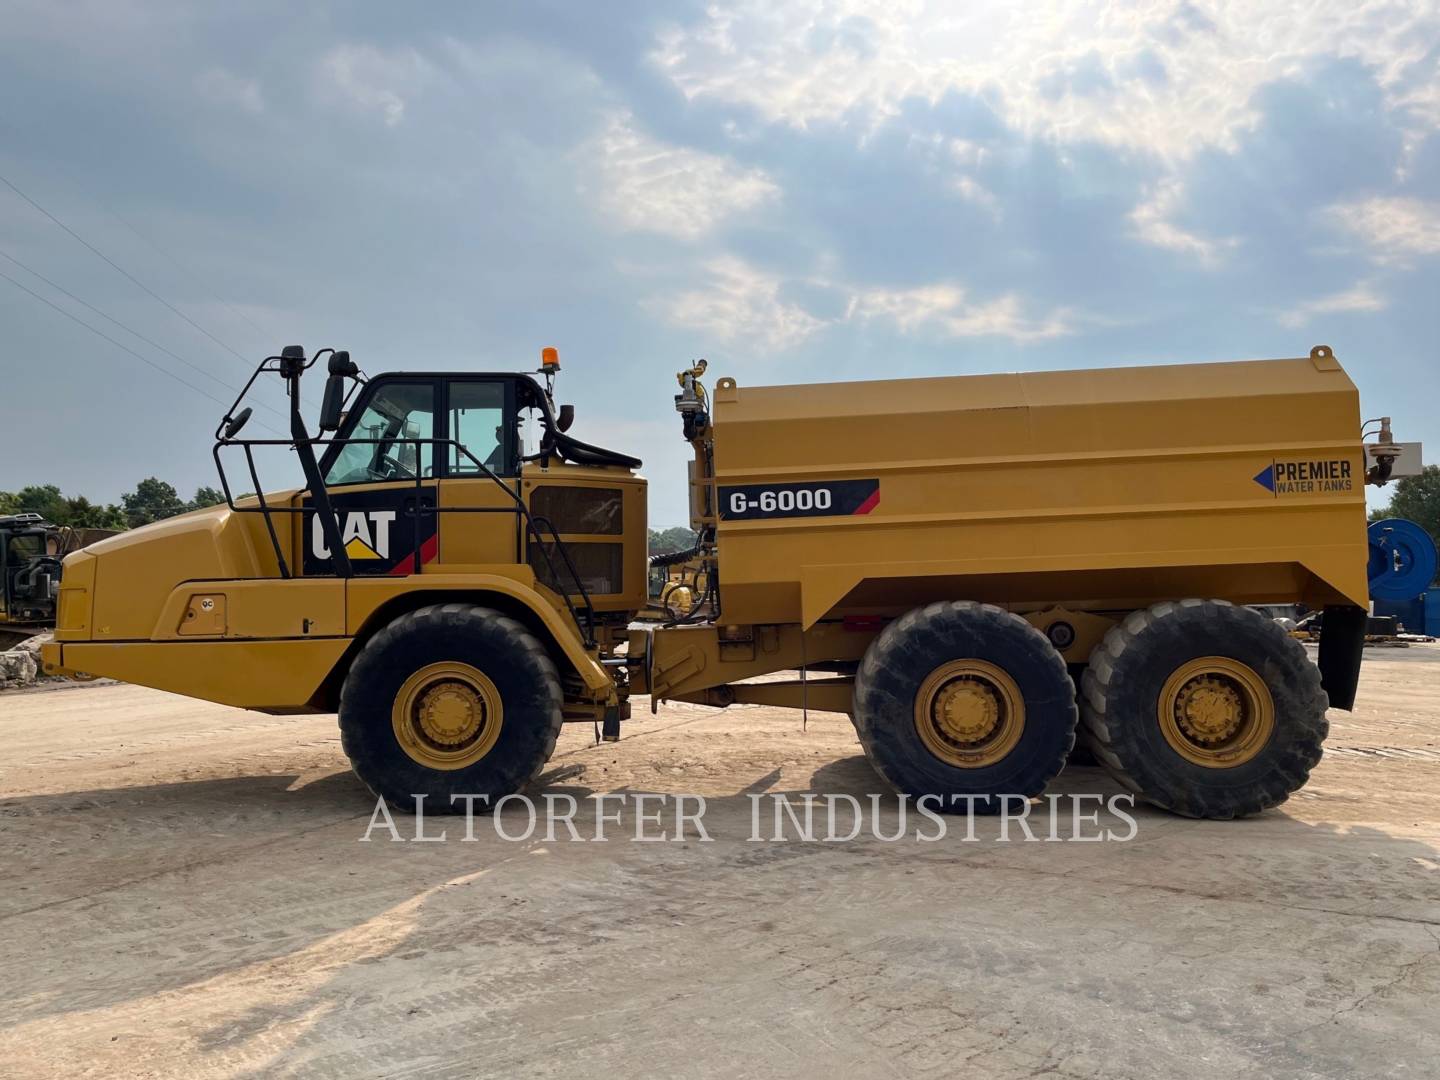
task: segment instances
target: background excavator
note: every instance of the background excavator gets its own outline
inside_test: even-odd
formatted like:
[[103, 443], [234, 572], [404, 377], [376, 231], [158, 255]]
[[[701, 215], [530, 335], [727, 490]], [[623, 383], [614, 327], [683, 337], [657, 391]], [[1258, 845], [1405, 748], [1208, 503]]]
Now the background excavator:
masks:
[[52, 524], [36, 512], [0, 516], [0, 651], [5, 651], [31, 637], [51, 631], [54, 627], [59, 586], [64, 556], [115, 534], [116, 530], [75, 528]]

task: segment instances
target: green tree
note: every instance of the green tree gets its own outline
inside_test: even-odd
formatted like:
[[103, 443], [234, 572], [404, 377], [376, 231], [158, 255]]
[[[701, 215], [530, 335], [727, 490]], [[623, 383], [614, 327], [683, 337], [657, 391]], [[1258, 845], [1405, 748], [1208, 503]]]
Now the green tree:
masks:
[[223, 492], [215, 488], [207, 486], [202, 486], [196, 489], [194, 497], [188, 505], [188, 509], [195, 510], [225, 504], [226, 500]]
[[92, 528], [124, 530], [127, 526], [125, 514], [119, 506], [93, 504], [83, 496], [65, 498], [64, 505], [63, 520], [52, 519], [56, 524], [67, 525], [79, 528]]
[[1394, 493], [1388, 506], [1371, 512], [1369, 516], [1371, 521], [1387, 518], [1404, 518], [1414, 521], [1423, 527], [1433, 537], [1440, 537], [1440, 466], [1432, 465], [1425, 467], [1419, 475], [1402, 478], [1395, 482]]
[[121, 499], [126, 519], [130, 527], [137, 527], [185, 512], [187, 507], [173, 486], [154, 477], [141, 481], [133, 492], [124, 494]]
[[5, 493], [2, 497], [6, 513], [19, 513], [30, 512], [39, 513], [48, 520], [54, 520], [54, 515], [62, 511], [64, 500], [59, 486], [46, 484], [47, 485], [29, 485], [13, 493]]
[[17, 492], [0, 492], [0, 514], [31, 512], [37, 513], [53, 524], [81, 528], [123, 529], [127, 525], [123, 511], [117, 506], [94, 504], [83, 496], [64, 496], [57, 485], [28, 485]]
[[669, 553], [688, 549], [694, 545], [696, 534], [690, 529], [678, 526], [663, 530], [649, 529], [648, 540], [649, 553], [652, 555]]

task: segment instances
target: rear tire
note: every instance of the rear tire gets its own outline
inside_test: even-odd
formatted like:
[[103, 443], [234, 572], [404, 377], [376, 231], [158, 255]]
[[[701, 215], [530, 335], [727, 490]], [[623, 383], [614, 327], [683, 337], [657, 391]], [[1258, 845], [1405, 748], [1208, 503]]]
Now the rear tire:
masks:
[[939, 799], [938, 811], [964, 812], [971, 796], [976, 813], [998, 813], [1004, 795], [1035, 797], [1060, 772], [1073, 745], [1078, 716], [1074, 686], [1064, 662], [1043, 633], [1018, 616], [992, 606], [969, 602], [931, 603], [891, 623], [871, 644], [855, 676], [855, 725], [871, 765], [898, 791], [920, 798], [930, 795]]
[[415, 810], [414, 795], [425, 795], [426, 812], [464, 812], [466, 800], [452, 802], [451, 795], [475, 795], [474, 809], [488, 812], [504, 796], [517, 792], [538, 773], [553, 751], [562, 721], [562, 693], [557, 668], [542, 643], [518, 621], [484, 607], [452, 603], [427, 607], [403, 615], [374, 635], [355, 659], [341, 692], [339, 722], [343, 747], [357, 776], [377, 795], [401, 810]]
[[1319, 762], [1328, 725], [1320, 674], [1301, 645], [1269, 618], [1223, 601], [1193, 599], [1159, 604], [1133, 613], [1105, 635], [1082, 678], [1083, 722], [1100, 764], [1128, 789], [1153, 804], [1189, 817], [1227, 819], [1256, 813], [1279, 804], [1307, 781], [1310, 770]]

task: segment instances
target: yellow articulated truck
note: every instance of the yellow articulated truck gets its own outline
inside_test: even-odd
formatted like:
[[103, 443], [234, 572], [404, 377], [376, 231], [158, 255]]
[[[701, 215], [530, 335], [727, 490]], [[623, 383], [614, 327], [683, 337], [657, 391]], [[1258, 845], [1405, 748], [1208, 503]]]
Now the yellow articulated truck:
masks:
[[[706, 593], [667, 622], [635, 622], [648, 597], [646, 488], [636, 459], [572, 437], [573, 407], [556, 405], [554, 350], [535, 373], [395, 372], [366, 379], [346, 352], [288, 347], [252, 375], [284, 380], [291, 400], [288, 440], [245, 439], [243, 393], [217, 430], [214, 454], [229, 503], [111, 538], [66, 559], [48, 671], [95, 674], [267, 713], [335, 711], [355, 773], [397, 807], [499, 800], [539, 773], [564, 722], [595, 723], [614, 739], [635, 695], [723, 707], [738, 702], [849, 713], [871, 763], [898, 790], [946, 809], [994, 810], [1005, 796], [1037, 796], [1065, 765], [1078, 733], [1119, 782], [1150, 802], [1190, 816], [1230, 818], [1273, 807], [1302, 785], [1321, 755], [1328, 707], [1350, 709], [1355, 695], [1368, 607], [1365, 483], [1386, 481], [1401, 453], [1386, 424], [1367, 442], [1355, 387], [1327, 346], [1295, 359], [761, 387], [721, 378], [707, 390], [703, 360], [680, 374], [676, 403], [691, 464], [690, 505]], [[258, 491], [257, 453], [274, 443], [292, 449], [305, 478], [301, 488], [236, 499], [227, 469]], [[1244, 605], [1286, 603], [1326, 611], [1317, 662], [1274, 622]], [[322, 358], [329, 369], [315, 434], [300, 413], [301, 377]]]

